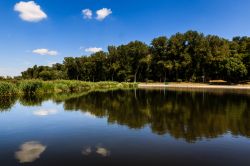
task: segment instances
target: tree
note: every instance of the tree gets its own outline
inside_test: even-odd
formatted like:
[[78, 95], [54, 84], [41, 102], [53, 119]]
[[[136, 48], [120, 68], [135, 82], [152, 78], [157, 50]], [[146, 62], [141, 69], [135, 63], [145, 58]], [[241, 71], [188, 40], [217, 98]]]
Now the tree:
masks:
[[152, 55], [152, 59], [151, 68], [153, 75], [152, 73], [152, 77], [154, 80], [158, 80], [159, 78], [160, 82], [163, 76], [161, 70], [161, 66], [159, 62], [164, 62], [162, 61], [170, 60], [167, 53], [168, 53], [168, 41], [167, 37], [163, 36], [156, 38], [152, 40], [151, 44], [150, 51]]
[[107, 69], [110, 77], [113, 82], [115, 77], [116, 79], [117, 77], [117, 73], [120, 67], [121, 67], [119, 62], [120, 62], [118, 57], [117, 48], [118, 47], [112, 46], [108, 46], [107, 64]]
[[227, 81], [233, 82], [237, 82], [246, 76], [248, 71], [247, 70], [245, 66], [241, 60], [239, 58], [235, 57], [231, 57], [227, 59], [226, 60], [225, 67], [226, 77]]
[[79, 67], [76, 62], [76, 59], [71, 57], [68, 57], [64, 58], [63, 64], [65, 67], [67, 74], [68, 78], [70, 79], [74, 79], [78, 80], [79, 78]]
[[176, 33], [169, 38], [162, 36], [156, 38], [148, 45], [140, 41], [133, 41], [123, 45], [115, 46], [109, 46], [107, 52], [101, 51], [88, 56], [75, 57], [66, 57], [62, 64], [58, 63], [51, 66], [34, 66], [22, 72], [22, 79], [41, 79], [45, 80], [64, 79], [92, 81], [104, 81], [108, 80], [117, 81], [145, 81], [149, 80], [158, 81], [175, 81], [179, 80], [192, 81], [208, 81], [212, 79], [224, 79], [233, 82], [250, 79], [250, 37], [234, 37], [231, 41], [215, 35], [205, 35], [196, 31], [188, 31], [184, 33]]
[[168, 72], [170, 76], [170, 72], [171, 72], [173, 68], [173, 64], [172, 61], [168, 61], [170, 60], [166, 61], [158, 61], [158, 67], [159, 65], [162, 69], [164, 73], [164, 82], [166, 82], [167, 78], [167, 72]]
[[139, 41], [133, 41], [135, 42], [131, 42], [126, 46], [127, 48], [127, 56], [129, 56], [129, 62], [131, 66], [131, 71], [134, 76], [134, 82], [137, 82], [137, 78], [139, 71], [140, 73], [141, 64], [141, 60], [146, 57], [149, 53], [149, 49], [147, 45], [146, 44]]

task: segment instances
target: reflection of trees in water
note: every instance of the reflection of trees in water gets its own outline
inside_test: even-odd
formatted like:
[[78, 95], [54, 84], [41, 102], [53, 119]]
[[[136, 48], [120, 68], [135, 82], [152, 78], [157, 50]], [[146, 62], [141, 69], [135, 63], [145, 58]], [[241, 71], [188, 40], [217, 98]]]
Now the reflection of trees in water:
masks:
[[15, 103], [17, 99], [15, 96], [3, 96], [5, 97], [0, 97], [0, 113], [2, 111], [6, 111], [10, 110], [10, 109]]
[[[168, 133], [177, 138], [184, 138], [188, 141], [194, 141], [203, 138], [213, 138], [226, 133], [228, 131], [235, 135], [241, 135], [250, 137], [250, 110], [248, 110], [250, 103], [250, 96], [248, 95], [232, 93], [210, 93], [209, 91], [205, 93], [199, 92], [167, 91], [147, 91], [140, 90], [136, 91], [123, 91], [95, 92], [79, 97], [79, 94], [64, 94], [37, 96], [23, 96], [19, 98], [20, 104], [27, 106], [41, 105], [45, 101], [51, 99], [56, 103], [60, 103], [66, 99], [64, 106], [66, 110], [80, 110], [84, 112], [88, 112], [98, 117], [107, 117], [109, 123], [117, 123], [122, 125], [126, 125], [131, 128], [143, 128], [144, 126], [149, 124], [154, 132], [161, 135]], [[15, 103], [18, 97], [5, 97], [0, 99], [0, 111], [9, 110]]]
[[[34, 95], [30, 95], [12, 96], [8, 96], [0, 97], [0, 112], [3, 111], [9, 111], [11, 108], [17, 101], [18, 100], [22, 106], [41, 106], [43, 102], [50, 100], [52, 100], [54, 103], [59, 104], [63, 102], [65, 100], [67, 100], [71, 98], [75, 98], [83, 95], [83, 93], [72, 93], [70, 94], [60, 93], [58, 94], [52, 94]], [[85, 93], [84, 93], [85, 95], [87, 94]]]
[[20, 103], [25, 106], [41, 106], [44, 101], [51, 99], [52, 95], [46, 94], [48, 95], [25, 95], [20, 97], [19, 100]]
[[184, 138], [189, 142], [204, 138], [213, 138], [226, 133], [228, 131], [235, 135], [250, 136], [250, 110], [248, 110], [250, 103], [250, 97], [246, 95], [228, 94], [221, 94], [196, 92], [156, 91], [140, 91], [135, 92], [131, 91], [118, 91], [103, 93], [98, 92], [94, 93], [74, 99], [66, 100], [64, 106], [66, 110], [80, 110], [84, 112], [89, 112], [98, 117], [107, 117], [109, 123], [116, 123], [128, 126], [132, 128], [141, 128], [146, 125], [150, 124], [153, 132], [160, 134], [164, 134], [168, 133], [177, 138]]

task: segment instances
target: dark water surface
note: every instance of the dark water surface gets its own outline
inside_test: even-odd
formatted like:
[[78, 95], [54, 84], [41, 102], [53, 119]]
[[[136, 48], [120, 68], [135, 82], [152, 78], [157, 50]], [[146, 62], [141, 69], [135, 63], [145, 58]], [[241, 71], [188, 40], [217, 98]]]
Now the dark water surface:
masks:
[[37, 166], [82, 166], [87, 165], [91, 166], [98, 165], [150, 165], [155, 166], [195, 165], [199, 166], [210, 165], [217, 165], [250, 166], [250, 95], [246, 93], [222, 91], [200, 91], [148, 90], [131, 90], [127, 91], [93, 92], [88, 94], [47, 96], [46, 97], [28, 96], [19, 99], [13, 98], [1, 98], [0, 103], [0, 166], [32, 165]]

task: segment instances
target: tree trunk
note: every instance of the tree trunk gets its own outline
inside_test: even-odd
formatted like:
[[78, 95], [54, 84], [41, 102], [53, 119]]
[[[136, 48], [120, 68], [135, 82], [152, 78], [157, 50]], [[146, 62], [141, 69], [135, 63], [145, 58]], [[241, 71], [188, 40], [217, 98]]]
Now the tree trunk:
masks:
[[114, 71], [113, 70], [112, 77], [112, 83], [114, 79], [113, 80], [114, 75]]
[[166, 80], [166, 72], [165, 70], [164, 82], [165, 84]]
[[137, 77], [136, 79], [137, 75], [137, 71], [134, 76], [134, 82], [137, 82]]

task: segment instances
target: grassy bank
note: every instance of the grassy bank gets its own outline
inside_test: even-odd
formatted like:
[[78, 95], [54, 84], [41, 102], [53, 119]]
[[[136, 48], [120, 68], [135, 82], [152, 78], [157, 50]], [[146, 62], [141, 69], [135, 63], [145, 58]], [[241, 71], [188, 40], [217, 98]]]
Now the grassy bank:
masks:
[[1, 81], [0, 84], [0, 96], [24, 95], [37, 94], [37, 95], [41, 94], [58, 93], [72, 93], [85, 92], [95, 90], [100, 90], [119, 89], [123, 89], [136, 88], [138, 84], [130, 83], [106, 82], [85, 82], [81, 81], [61, 80], [51, 81], [31, 80], [23, 80], [19, 81]]

